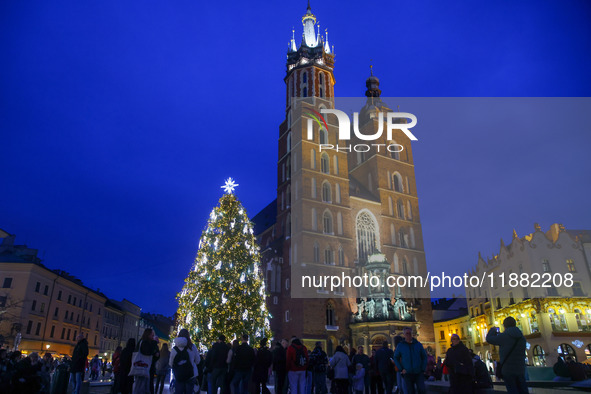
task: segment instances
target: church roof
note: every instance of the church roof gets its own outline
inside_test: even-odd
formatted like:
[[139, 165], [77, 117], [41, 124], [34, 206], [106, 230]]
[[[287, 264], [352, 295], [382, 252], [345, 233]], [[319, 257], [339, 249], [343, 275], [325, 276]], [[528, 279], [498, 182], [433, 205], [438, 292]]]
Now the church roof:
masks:
[[277, 209], [277, 199], [275, 199], [254, 216], [251, 220], [254, 224], [254, 235], [257, 236], [259, 235], [276, 223]]

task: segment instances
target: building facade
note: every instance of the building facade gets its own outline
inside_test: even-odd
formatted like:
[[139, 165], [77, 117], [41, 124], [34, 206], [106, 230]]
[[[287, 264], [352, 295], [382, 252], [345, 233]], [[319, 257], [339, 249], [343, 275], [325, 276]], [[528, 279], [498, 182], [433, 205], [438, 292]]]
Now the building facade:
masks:
[[4, 344], [7, 348], [20, 350], [24, 353], [48, 351], [67, 355], [71, 354], [76, 344], [76, 336], [82, 332], [88, 339], [90, 354], [98, 354], [100, 349], [100, 334], [106, 297], [101, 294], [84, 286], [81, 281], [61, 270], [51, 270], [41, 264], [36, 250], [19, 245], [14, 245], [14, 235], [7, 235], [3, 240], [0, 250], [0, 304], [4, 308], [0, 322], [0, 333], [4, 338]]
[[[273, 317], [271, 324], [277, 338], [301, 336], [307, 346], [321, 340], [330, 354], [337, 345], [371, 345], [390, 340], [406, 326], [412, 326], [425, 346], [434, 346], [434, 340], [430, 301], [428, 294], [422, 297], [412, 289], [394, 290], [357, 289], [347, 286], [332, 288], [326, 285], [302, 287], [302, 274], [347, 276], [371, 274], [405, 276], [413, 274], [426, 275], [426, 268], [412, 151], [409, 138], [400, 130], [394, 130], [390, 141], [385, 134], [375, 144], [397, 144], [403, 148], [398, 153], [375, 149], [365, 152], [354, 152], [321, 149], [328, 144], [337, 145], [338, 125], [335, 118], [327, 116], [324, 124], [312, 124], [313, 132], [307, 133], [314, 113], [335, 107], [334, 50], [316, 30], [316, 18], [309, 6], [302, 20], [303, 30], [302, 40], [298, 48], [294, 35], [291, 40], [287, 56], [285, 120], [279, 126], [277, 177], [277, 199], [253, 218], [261, 248], [269, 293], [269, 309]], [[379, 80], [372, 75], [366, 82], [366, 103], [359, 111], [359, 128], [366, 136], [385, 126], [379, 117], [390, 111], [380, 97]], [[349, 144], [360, 142], [353, 137]]]
[[[493, 326], [502, 327], [503, 320], [509, 316], [513, 316], [527, 340], [527, 349], [524, 357], [530, 366], [552, 366], [559, 356], [569, 355], [581, 362], [591, 357], [591, 275], [585, 246], [590, 232], [585, 230], [570, 231], [558, 224], [553, 224], [545, 234], [537, 223], [532, 234], [520, 238], [514, 230], [512, 242], [506, 246], [502, 240], [499, 253], [486, 260], [479, 255], [478, 264], [468, 275], [494, 274], [497, 279], [504, 274], [508, 281], [512, 273], [521, 277], [529, 277], [530, 283], [520, 282], [514, 287], [507, 283], [503, 287], [499, 281], [488, 288], [479, 289], [467, 288], [469, 315], [468, 331], [475, 353], [488, 360], [498, 359], [498, 348], [485, 342], [487, 330]], [[565, 284], [565, 278], [571, 277], [573, 282]], [[542, 279], [533, 283], [536, 274]]]

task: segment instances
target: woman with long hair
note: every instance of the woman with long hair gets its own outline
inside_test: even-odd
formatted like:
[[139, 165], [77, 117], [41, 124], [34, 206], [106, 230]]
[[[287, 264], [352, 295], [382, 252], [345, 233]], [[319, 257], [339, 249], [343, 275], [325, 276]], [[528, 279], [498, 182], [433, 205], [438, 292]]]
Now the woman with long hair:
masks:
[[131, 394], [134, 380], [134, 377], [129, 375], [132, 363], [132, 357], [136, 346], [136, 342], [135, 338], [129, 338], [124, 349], [121, 351], [119, 377], [120, 387], [119, 387], [122, 394]]
[[150, 328], [146, 328], [137, 347], [137, 351], [146, 356], [152, 356], [152, 361], [149, 373], [150, 377], [139, 376], [135, 376], [132, 394], [154, 394], [154, 384], [155, 364], [159, 357], [158, 343], [155, 339], [154, 331]]
[[154, 391], [157, 394], [162, 394], [164, 387], [165, 379], [167, 375], [170, 368], [169, 362], [170, 354], [167, 343], [164, 343], [160, 351], [160, 357], [156, 364], [156, 385]]
[[348, 394], [349, 378], [349, 367], [351, 363], [343, 347], [339, 345], [336, 347], [334, 355], [330, 361], [330, 365], [334, 371], [334, 380], [336, 388], [336, 394]]
[[175, 377], [175, 394], [193, 394], [194, 387], [198, 376], [198, 370], [197, 366], [200, 361], [200, 356], [197, 348], [191, 340], [190, 335], [187, 329], [181, 329], [177, 337], [174, 341], [174, 346], [171, 351], [169, 361]]

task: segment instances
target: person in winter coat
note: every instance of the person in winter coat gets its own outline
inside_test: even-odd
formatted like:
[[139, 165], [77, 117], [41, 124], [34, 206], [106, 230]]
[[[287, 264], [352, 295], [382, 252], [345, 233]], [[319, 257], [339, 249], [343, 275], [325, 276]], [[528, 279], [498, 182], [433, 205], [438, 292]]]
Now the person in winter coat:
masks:
[[475, 355], [470, 349], [470, 354], [472, 358], [472, 362], [474, 367], [474, 379], [473, 390], [474, 394], [483, 394], [487, 393], [489, 389], [493, 387], [492, 381], [488, 370], [485, 363], [482, 361], [478, 355]]
[[121, 369], [120, 362], [122, 347], [118, 345], [112, 357], [112, 369], [113, 383], [111, 393], [116, 394], [120, 392], [121, 380], [120, 382], [121, 377], [120, 370]]
[[375, 357], [376, 353], [376, 350], [372, 350], [372, 355], [370, 358], [370, 394], [383, 394], [384, 392], [382, 381], [377, 365]]
[[120, 390], [122, 394], [131, 394], [134, 380], [134, 376], [128, 376], [131, 368], [133, 352], [134, 352], [136, 344], [135, 338], [129, 338], [126, 344], [126, 347], [122, 350], [120, 358]]
[[502, 373], [506, 388], [508, 393], [528, 393], [527, 384], [525, 380], [525, 366], [524, 355], [526, 347], [526, 341], [520, 329], [516, 327], [516, 320], [512, 317], [508, 317], [504, 319], [503, 324], [505, 329], [503, 333], [499, 333], [498, 327], [492, 327], [486, 336], [486, 340], [489, 344], [499, 346], [500, 363], [502, 364]]
[[462, 393], [472, 391], [472, 387], [474, 376], [474, 369], [470, 352], [462, 342], [457, 334], [453, 334], [451, 337], [451, 346], [446, 353], [445, 363], [450, 371], [450, 388], [449, 393]]
[[281, 342], [277, 342], [276, 346], [273, 350], [273, 366], [275, 385], [275, 394], [283, 394], [284, 390], [287, 373], [286, 366], [286, 351], [288, 344], [287, 339], [282, 339]]
[[356, 354], [351, 361], [353, 365], [361, 364], [365, 372], [364, 379], [364, 385], [366, 394], [369, 394], [370, 390], [370, 359], [368, 355], [364, 353], [364, 346], [358, 346]]
[[394, 353], [389, 347], [388, 341], [384, 341], [381, 348], [376, 351], [375, 358], [376, 363], [385, 391], [385, 393], [390, 394], [392, 391], [394, 384], [394, 374], [392, 362], [393, 357]]
[[424, 381], [424, 374], [427, 364], [427, 358], [426, 353], [421, 343], [414, 338], [412, 334], [412, 328], [406, 327], [403, 329], [404, 339], [396, 348], [393, 359], [403, 378], [405, 394], [413, 394], [417, 392], [421, 394], [426, 392]]
[[327, 394], [326, 376], [328, 361], [327, 353], [323, 351], [322, 346], [322, 342], [316, 342], [314, 350], [310, 354], [310, 364], [313, 380], [313, 385], [315, 394]]
[[336, 394], [347, 394], [349, 382], [348, 377], [349, 366], [351, 365], [349, 358], [346, 354], [342, 346], [337, 346], [335, 350], [335, 354], [330, 361], [330, 365], [334, 371], [334, 380], [336, 388]]
[[132, 391], [133, 394], [153, 394], [154, 386], [154, 382], [155, 364], [159, 357], [159, 351], [154, 332], [151, 328], [146, 328], [136, 349], [140, 353], [145, 356], [152, 356], [152, 361], [149, 373], [150, 377], [139, 376], [135, 376], [134, 379]]
[[[191, 340], [189, 333], [187, 329], [181, 329], [177, 337], [174, 341], [174, 346], [170, 352], [168, 363], [172, 368], [175, 378], [175, 394], [193, 394], [194, 388], [198, 375], [198, 370], [197, 366], [200, 362], [200, 357], [199, 352], [195, 344]], [[186, 365], [187, 363], [190, 367]]]
[[85, 372], [87, 359], [89, 351], [88, 347], [88, 343], [84, 335], [81, 332], [77, 337], [77, 344], [74, 350], [72, 357], [71, 368], [70, 367], [71, 376], [70, 380], [74, 385], [73, 394], [79, 394], [81, 389], [83, 377]]
[[361, 363], [357, 363], [356, 366], [356, 372], [352, 378], [353, 385], [353, 389], [355, 393], [356, 394], [363, 394], [363, 392], [365, 385], [364, 381], [365, 373], [365, 369]]
[[160, 351], [160, 357], [156, 364], [156, 383], [154, 392], [157, 393], [162, 394], [164, 387], [165, 379], [170, 367], [169, 361], [170, 357], [170, 352], [168, 348], [168, 344], [164, 343]]
[[260, 342], [260, 346], [257, 351], [254, 362], [254, 367], [253, 372], [252, 379], [256, 386], [256, 393], [271, 394], [266, 384], [269, 376], [269, 370], [273, 363], [273, 357], [271, 351], [267, 348], [268, 338], [263, 338]]
[[242, 343], [237, 347], [233, 358], [234, 366], [234, 375], [232, 382], [236, 394], [247, 394], [248, 390], [248, 385], [252, 375], [252, 370], [255, 357], [255, 353], [253, 348], [248, 343], [249, 338], [248, 334], [243, 334], [242, 339]]
[[306, 387], [306, 374], [309, 358], [307, 349], [298, 338], [293, 338], [291, 345], [287, 348], [286, 355], [286, 367], [288, 372], [288, 376], [290, 388], [292, 394], [304, 394]]
[[225, 336], [222, 333], [218, 338], [217, 342], [213, 344], [206, 357], [206, 366], [208, 373], [208, 393], [211, 394], [217, 393], [217, 388], [220, 387], [223, 394], [225, 391], [225, 382], [227, 371], [227, 359], [229, 350], [227, 345]]

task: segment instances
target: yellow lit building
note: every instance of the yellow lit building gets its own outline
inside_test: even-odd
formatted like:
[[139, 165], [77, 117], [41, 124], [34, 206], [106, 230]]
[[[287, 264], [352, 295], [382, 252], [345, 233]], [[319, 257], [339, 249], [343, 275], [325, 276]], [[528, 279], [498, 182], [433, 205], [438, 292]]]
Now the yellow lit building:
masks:
[[[486, 276], [493, 274], [497, 280], [492, 286], [480, 288], [467, 288], [469, 315], [469, 331], [475, 352], [486, 360], [498, 359], [498, 348], [485, 342], [485, 336], [491, 326], [502, 327], [503, 320], [509, 316], [513, 316], [528, 341], [524, 357], [530, 366], [552, 366], [560, 355], [569, 355], [581, 362], [591, 357], [591, 276], [589, 266], [589, 230], [566, 230], [563, 225], [553, 224], [545, 234], [536, 223], [535, 232], [520, 238], [514, 230], [512, 243], [506, 246], [502, 240], [499, 253], [486, 261], [480, 255], [477, 266], [468, 274], [481, 277], [486, 271]], [[511, 276], [520, 278], [529, 278], [530, 283], [520, 282], [515, 286], [510, 286], [508, 281]], [[572, 283], [559, 285], [558, 281], [571, 277]], [[548, 287], [533, 287], [542, 284], [550, 277]], [[538, 274], [543, 279], [537, 283], [532, 281]], [[504, 275], [506, 282], [504, 287], [500, 280]]]

